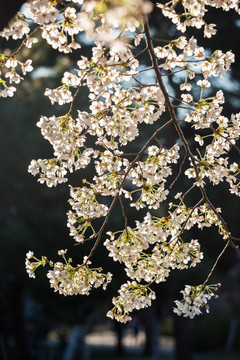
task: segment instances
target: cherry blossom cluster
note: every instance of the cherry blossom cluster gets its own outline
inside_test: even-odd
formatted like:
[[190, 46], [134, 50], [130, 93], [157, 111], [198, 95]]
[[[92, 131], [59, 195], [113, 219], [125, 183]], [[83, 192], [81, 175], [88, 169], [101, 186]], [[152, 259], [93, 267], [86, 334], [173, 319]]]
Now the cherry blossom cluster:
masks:
[[[210, 87], [210, 83], [206, 79], [212, 76], [217, 77], [219, 74], [224, 75], [229, 70], [232, 63], [235, 61], [235, 57], [231, 50], [225, 53], [220, 50], [214, 51], [211, 55], [207, 55], [205, 49], [202, 47], [198, 46], [197, 41], [193, 36], [189, 40], [184, 36], [172, 40], [167, 44], [162, 46], [158, 46], [154, 48], [156, 55], [160, 62], [159, 66], [165, 70], [171, 70], [174, 68], [181, 68], [184, 73], [184, 82], [180, 86], [180, 91], [190, 91], [192, 88], [192, 81], [195, 77], [197, 75], [201, 74], [205, 80], [199, 80], [197, 83], [203, 89]], [[182, 94], [183, 100], [187, 103], [194, 101], [191, 95]], [[198, 107], [193, 103], [196, 108], [201, 110], [203, 109], [208, 110], [201, 98]]]
[[35, 273], [36, 269], [40, 266], [45, 266], [47, 262], [47, 258], [43, 256], [41, 260], [37, 259], [34, 255], [34, 252], [30, 251], [26, 254], [25, 267], [26, 265], [26, 270], [30, 278], [35, 278]]
[[95, 288], [102, 286], [105, 291], [107, 284], [111, 281], [111, 277], [112, 277], [110, 273], [106, 274], [102, 274], [100, 269], [92, 269], [88, 266], [74, 267], [68, 263], [66, 265], [61, 262], [58, 262], [54, 264], [53, 270], [48, 270], [47, 276], [49, 279], [50, 286], [57, 292], [65, 296], [70, 295], [88, 295], [93, 286]]
[[147, 282], [154, 282], [158, 283], [166, 281], [166, 280], [170, 273], [171, 269], [186, 269], [190, 266], [191, 267], [195, 266], [203, 258], [203, 254], [200, 250], [200, 245], [197, 240], [191, 240], [191, 243], [184, 243], [179, 241], [165, 242], [154, 246], [150, 254], [142, 252], [140, 256], [135, 263], [130, 265], [132, 266], [126, 267], [126, 274], [132, 279], [136, 279], [139, 283], [143, 280]]
[[[228, 182], [230, 186], [230, 192], [239, 196], [240, 196], [239, 187], [239, 177], [240, 171], [237, 162], [230, 164], [227, 158], [222, 158], [222, 157], [215, 159], [208, 160], [208, 152], [205, 157], [201, 158], [199, 162], [199, 173], [200, 179], [198, 180], [198, 184], [205, 184], [203, 179], [208, 178], [214, 185], [218, 185], [219, 183], [224, 181], [224, 180]], [[190, 178], [195, 177], [196, 173], [194, 168], [192, 167], [185, 171], [185, 174]], [[210, 155], [211, 157], [211, 152]]]
[[118, 138], [119, 144], [126, 145], [128, 141], [133, 141], [138, 135], [138, 125], [143, 122], [150, 124], [157, 120], [165, 109], [163, 95], [159, 88], [153, 86], [124, 88], [124, 82], [130, 82], [132, 76], [139, 74], [136, 70], [139, 64], [129, 49], [123, 48], [113, 47], [109, 50], [98, 43], [92, 50], [92, 57], [90, 61], [84, 57], [77, 62], [80, 69], [76, 69], [76, 75], [66, 72], [62, 80], [63, 85], [55, 89], [47, 89], [44, 95], [48, 96], [52, 104], [56, 102], [60, 105], [72, 102], [73, 98], [71, 88], [75, 88], [81, 86], [87, 86], [90, 92], [89, 96], [90, 104], [89, 108], [91, 111], [88, 115], [88, 119], [84, 118], [84, 115], [79, 114], [80, 122], [88, 121], [88, 133], [93, 136], [98, 136], [98, 144], [103, 144], [110, 148], [117, 148], [118, 144], [115, 139]]
[[[83, 264], [75, 267], [71, 266], [72, 258], [66, 259], [65, 255], [68, 250], [59, 250], [58, 255], [62, 256], [65, 262], [56, 262], [48, 261], [46, 257], [42, 257], [42, 261], [35, 258], [34, 253], [29, 251], [26, 256], [26, 265], [27, 271], [30, 277], [35, 277], [35, 271], [37, 267], [41, 266], [45, 266], [47, 263], [53, 270], [48, 270], [47, 276], [49, 280], [50, 286], [57, 292], [65, 296], [70, 295], [89, 295], [89, 291], [94, 287], [95, 288], [102, 286], [105, 291], [107, 284], [111, 281], [112, 275], [109, 273], [103, 274], [101, 268], [91, 268], [88, 266], [92, 263], [86, 258], [84, 258]], [[36, 261], [31, 261], [32, 258]]]
[[[55, 49], [61, 52], [68, 53], [82, 47], [76, 37], [80, 32], [84, 32], [91, 38], [102, 40], [107, 39], [112, 40], [116, 26], [122, 26], [134, 30], [140, 23], [139, 17], [142, 11], [147, 12], [151, 11], [151, 6], [150, 2], [140, 0], [136, 1], [124, 1], [121, 5], [117, 2], [105, 8], [105, 12], [99, 11], [99, 1], [93, 1], [89, 2], [81, 0], [75, 1], [76, 8], [67, 2], [43, 0], [32, 0], [25, 3], [25, 9], [24, 13], [20, 12], [11, 20], [8, 26], [0, 34], [3, 37], [7, 39], [11, 38], [15, 40], [24, 39], [22, 44], [29, 48], [38, 42], [38, 38], [33, 36], [36, 30], [40, 30], [42, 38]], [[18, 84], [23, 78], [16, 70], [17, 63], [21, 65], [23, 75], [32, 70], [31, 59], [27, 59], [25, 63], [21, 63], [15, 56], [7, 56], [1, 53], [0, 58], [1, 66], [5, 66], [7, 70], [4, 75], [7, 80], [9, 78], [10, 84], [14, 83]], [[8, 86], [5, 79], [0, 78], [0, 82], [3, 86], [0, 92], [0, 96], [5, 97], [10, 96], [11, 98], [16, 90], [15, 86]], [[29, 20], [33, 23], [38, 26], [31, 32]], [[82, 5], [81, 12], [77, 6]], [[66, 90], [65, 95], [65, 99], [68, 94]], [[95, 25], [100, 21], [100, 26]]]
[[216, 298], [217, 296], [215, 293], [222, 284], [218, 284], [216, 285], [208, 285], [204, 286], [202, 285], [196, 286], [192, 286], [186, 285], [184, 290], [180, 291], [183, 295], [183, 300], [181, 301], [176, 300], [175, 302], [176, 306], [173, 310], [176, 314], [191, 318], [191, 319], [198, 315], [202, 314], [201, 308], [205, 308], [207, 313], [209, 312], [209, 307], [208, 302], [212, 297]]
[[90, 163], [92, 154], [95, 151], [91, 148], [86, 148], [84, 145], [86, 138], [83, 132], [87, 126], [86, 115], [79, 112], [79, 118], [73, 120], [71, 116], [67, 114], [65, 116], [57, 117], [53, 116], [49, 118], [43, 115], [37, 125], [41, 130], [43, 137], [49, 141], [53, 147], [56, 158], [49, 159], [44, 159], [32, 160], [29, 166], [29, 172], [34, 175], [39, 174], [40, 176], [39, 180], [41, 183], [45, 182], [50, 187], [67, 181], [66, 175], [68, 171], [72, 172], [79, 169], [84, 168]]
[[120, 296], [113, 298], [113, 303], [114, 307], [109, 311], [108, 310], [107, 316], [118, 321], [125, 323], [130, 320], [131, 320], [131, 316], [129, 315], [133, 310], [137, 310], [151, 306], [151, 302], [156, 298], [155, 294], [148, 286], [142, 285], [134, 281], [132, 282], [128, 281], [125, 285], [124, 283], [119, 290]]
[[148, 157], [146, 161], [142, 162], [140, 161], [130, 170], [129, 177], [134, 185], [138, 187], [141, 192], [140, 196], [136, 202], [132, 202], [131, 205], [137, 209], [144, 208], [146, 203], [149, 208], [157, 209], [162, 201], [166, 200], [169, 191], [165, 188], [166, 178], [172, 174], [172, 168], [167, 164], [172, 164], [177, 163], [179, 156], [179, 147], [176, 143], [172, 148], [168, 150], [160, 149], [156, 146], [150, 146], [148, 149]]
[[[229, 153], [239, 137], [240, 131], [239, 113], [234, 115], [229, 119], [221, 114], [222, 108], [218, 105], [224, 102], [222, 91], [218, 91], [218, 92], [211, 102], [211, 103], [204, 100], [202, 101], [203, 107], [187, 115], [184, 121], [191, 122], [196, 129], [209, 129], [208, 133], [204, 135], [195, 134], [195, 140], [203, 148], [205, 140], [206, 139], [212, 138], [212, 142], [204, 147], [203, 151], [199, 151], [195, 158], [197, 163], [199, 180], [198, 183], [203, 183], [207, 177], [214, 185], [218, 185], [220, 182], [225, 181], [229, 183], [230, 187], [230, 192], [239, 196], [239, 165], [235, 162], [229, 163]], [[185, 171], [185, 174], [190, 178], [196, 178], [196, 169], [192, 167]]]
[[[30, 250], [26, 256], [26, 269], [29, 277], [35, 277], [35, 270], [40, 266], [50, 265], [47, 275], [51, 287], [63, 295], [88, 294], [93, 287], [105, 287], [111, 279], [111, 273], [103, 274], [101, 268], [90, 268], [90, 259], [105, 236], [104, 231], [116, 202], [120, 205], [124, 225], [121, 231], [109, 231], [103, 242], [112, 259], [124, 264], [126, 273], [130, 280], [121, 286], [118, 296], [113, 299], [113, 308], [107, 315], [123, 322], [129, 321], [132, 310], [150, 306], [155, 297], [150, 284], [166, 281], [172, 269], [185, 269], [196, 266], [203, 258], [199, 239], [185, 240], [185, 232], [195, 227], [202, 228], [214, 226], [226, 244], [203, 285], [191, 286], [187, 285], [183, 291], [183, 302], [176, 301], [175, 313], [192, 318], [201, 313], [201, 307], [209, 308], [207, 303], [219, 286], [206, 285], [210, 276], [228, 245], [239, 251], [235, 243], [238, 239], [232, 235], [218, 208], [210, 201], [205, 185], [209, 183], [215, 185], [223, 181], [229, 184], [230, 192], [239, 196], [240, 171], [237, 159], [231, 160], [232, 151], [239, 151], [238, 142], [240, 135], [240, 114], [233, 114], [229, 119], [223, 115], [224, 94], [220, 89], [212, 96], [211, 81], [229, 71], [235, 55], [230, 51], [215, 50], [212, 54], [199, 45], [194, 37], [179, 36], [173, 39], [153, 39], [147, 17], [153, 6], [150, 2], [142, 0], [87, 1], [81, 0], [32, 0], [25, 4], [24, 13], [19, 13], [0, 34], [3, 38], [21, 41], [20, 47], [10, 54], [1, 53], [0, 97], [14, 96], [16, 86], [33, 67], [31, 59], [20, 61], [17, 56], [24, 46], [30, 48], [39, 41], [35, 33], [39, 33], [53, 49], [68, 54], [78, 49], [79, 57], [74, 66], [63, 74], [60, 85], [54, 89], [46, 88], [45, 93], [52, 105], [56, 104], [65, 109], [60, 116], [41, 116], [37, 124], [43, 136], [53, 146], [53, 158], [32, 160], [28, 171], [49, 187], [67, 182], [69, 173], [85, 168], [92, 162], [95, 172], [90, 179], [84, 179], [78, 187], [70, 187], [70, 195], [67, 225], [75, 242], [83, 244], [89, 240], [93, 241], [92, 249], [81, 265], [73, 266], [72, 260], [65, 257], [66, 250], [58, 251], [63, 261], [54, 263], [43, 256], [39, 261]], [[239, 13], [238, 0], [202, 0], [196, 1], [173, 0], [162, 2], [156, 6], [163, 15], [171, 20], [182, 33], [187, 27], [204, 28], [204, 36], [208, 38], [216, 34], [215, 24], [207, 24], [204, 18], [209, 7], [220, 8], [225, 11], [232, 9]], [[129, 226], [128, 215], [129, 207], [146, 211], [142, 221], [137, 220], [135, 228]], [[84, 34], [94, 43], [89, 59], [81, 53], [80, 34]], [[176, 75], [181, 93], [180, 99], [174, 97], [174, 93], [165, 79]], [[88, 111], [77, 108], [79, 96], [84, 87], [88, 92]], [[139, 135], [148, 126], [150, 130], [153, 123], [154, 131], [143, 143]], [[169, 141], [164, 130], [171, 127], [174, 134], [175, 144]], [[193, 143], [185, 135], [185, 130], [191, 127], [195, 134]], [[148, 69], [141, 58], [148, 53], [151, 65]], [[192, 189], [199, 193], [194, 205], [190, 194]], [[175, 183], [182, 185], [181, 193], [176, 193]], [[148, 74], [153, 69], [155, 76], [154, 81]], [[135, 149], [130, 154], [128, 145]]]
[[[157, 283], [165, 281], [172, 269], [186, 269], [189, 267], [194, 267], [201, 261], [203, 257], [198, 240], [193, 240], [189, 243], [186, 243], [180, 238], [184, 227], [187, 231], [196, 225], [201, 229], [214, 225], [218, 227], [220, 233], [227, 239], [227, 235], [222, 228], [222, 225], [217, 215], [209, 208], [207, 204], [204, 204], [194, 208], [188, 208], [184, 205], [178, 205], [174, 211], [170, 211], [168, 217], [157, 218], [153, 217], [148, 213], [142, 222], [137, 221], [134, 229], [127, 227], [119, 236], [119, 232], [114, 233], [109, 232], [110, 239], [107, 239], [104, 244], [109, 251], [109, 255], [115, 261], [123, 262], [126, 267], [125, 269], [128, 276], [140, 282], [143, 280], [147, 282], [155, 281]], [[216, 210], [220, 213], [220, 208]]]
[[[199, 29], [204, 26], [204, 36], [209, 38], [216, 34], [215, 24], [206, 24], [205, 20], [203, 19], [207, 11], [207, 6], [211, 6], [217, 8], [221, 8], [225, 11], [230, 11], [228, 10], [233, 9], [239, 13], [239, 2], [236, 0], [230, 0], [232, 1], [225, 0], [221, 1], [215, 0], [200, 0], [197, 2], [185, 0], [173, 0], [164, 4], [158, 3], [158, 7], [162, 9], [163, 15], [169, 18], [176, 26], [181, 32], [185, 32], [187, 27], [195, 27]], [[177, 9], [175, 8], [178, 4]]]
[[72, 188], [71, 186], [70, 190], [71, 198], [69, 202], [72, 207], [73, 211], [68, 211], [68, 221], [67, 225], [70, 229], [70, 234], [76, 242], [80, 242], [84, 241], [84, 236], [87, 229], [92, 229], [93, 233], [96, 233], [91, 223], [95, 219], [106, 216], [108, 211], [108, 207], [104, 204], [100, 204], [96, 198], [97, 194], [95, 190], [87, 187], [77, 188]]
[[6, 98], [7, 97], [11, 97], [13, 96], [15, 91], [16, 91], [16, 87], [11, 85], [14, 84], [19, 84], [22, 79], [23, 81], [23, 77], [15, 69], [21, 67], [21, 71], [22, 75], [26, 75], [27, 72], [31, 72], [33, 69], [32, 65], [32, 61], [31, 59], [27, 59], [24, 63], [16, 59], [15, 56], [7, 56], [3, 54], [0, 54], [0, 64], [3, 68], [4, 69], [0, 72], [3, 76], [4, 77], [0, 77], [0, 83], [2, 86], [2, 88], [0, 88], [0, 97]]

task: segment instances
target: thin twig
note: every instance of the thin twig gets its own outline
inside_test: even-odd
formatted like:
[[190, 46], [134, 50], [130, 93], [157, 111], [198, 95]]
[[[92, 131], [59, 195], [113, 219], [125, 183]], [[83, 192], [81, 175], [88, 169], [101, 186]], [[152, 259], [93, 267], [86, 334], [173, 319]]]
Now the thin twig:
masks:
[[184, 194], [182, 197], [182, 201], [189, 193], [190, 192], [197, 186], [195, 182]]
[[135, 55], [135, 59], [136, 58], [142, 54], [149, 49], [146, 47], [144, 49], [137, 54]]
[[209, 279], [214, 271], [220, 259], [225, 252], [228, 247], [230, 244], [230, 238], [225, 245], [223, 249], [219, 255], [218, 256], [206, 279], [203, 284], [203, 287], [205, 287], [205, 286], [209, 280]]
[[162, 76], [170, 76], [183, 71], [187, 71], [184, 69], [185, 68], [177, 70], [176, 71], [165, 74], [160, 75]]
[[125, 230], [127, 230], [128, 222], [127, 216], [126, 216], [123, 203], [120, 195], [118, 195], [118, 199], [121, 207], [123, 217], [124, 217], [125, 226]]
[[184, 157], [180, 165], [179, 170], [179, 171], [176, 177], [173, 181], [169, 187], [169, 189], [171, 189], [179, 178], [182, 172], [182, 169], [185, 162], [187, 158], [187, 154], [185, 153]]
[[22, 48], [25, 44], [29, 37], [33, 36], [41, 27], [40, 25], [34, 29], [22, 42], [16, 51], [12, 54], [9, 56], [11, 57], [15, 56]]

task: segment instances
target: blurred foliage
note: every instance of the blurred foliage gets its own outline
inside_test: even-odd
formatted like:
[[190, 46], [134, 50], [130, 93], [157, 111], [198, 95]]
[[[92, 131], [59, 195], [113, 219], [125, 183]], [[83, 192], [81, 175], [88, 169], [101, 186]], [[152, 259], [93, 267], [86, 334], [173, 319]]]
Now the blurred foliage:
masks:
[[199, 318], [193, 323], [191, 327], [192, 331], [192, 346], [193, 350], [198, 352], [202, 351], [217, 350], [224, 349], [226, 345], [226, 340], [228, 336], [229, 326], [231, 318], [230, 318], [229, 314], [222, 315], [218, 314], [220, 315], [213, 317], [211, 315], [211, 321], [205, 317]]

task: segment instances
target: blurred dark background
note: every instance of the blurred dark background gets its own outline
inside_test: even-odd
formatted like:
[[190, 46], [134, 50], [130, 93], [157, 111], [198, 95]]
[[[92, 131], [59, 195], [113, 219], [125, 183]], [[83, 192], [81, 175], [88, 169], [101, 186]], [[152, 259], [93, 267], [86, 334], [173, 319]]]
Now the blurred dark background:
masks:
[[[91, 44], [83, 40], [81, 49], [69, 55], [57, 53], [39, 38], [39, 43], [32, 49], [24, 49], [19, 59], [32, 58], [35, 70], [20, 84], [14, 98], [0, 99], [0, 148], [2, 167], [0, 182], [0, 245], [0, 360], [68, 360], [118, 358], [195, 360], [236, 359], [240, 357], [240, 315], [239, 311], [240, 291], [240, 261], [230, 249], [219, 264], [212, 278], [212, 283], [222, 282], [219, 299], [212, 301], [210, 313], [190, 321], [172, 315], [173, 301], [179, 297], [179, 292], [186, 284], [197, 284], [204, 281], [216, 257], [221, 251], [224, 245], [216, 230], [211, 228], [200, 233], [194, 228], [188, 238], [200, 238], [202, 248], [206, 250], [204, 259], [198, 267], [189, 271], [173, 272], [168, 281], [155, 288], [157, 299], [152, 308], [133, 314], [133, 322], [127, 325], [120, 325], [105, 318], [106, 312], [111, 306], [111, 297], [117, 294], [117, 290], [125, 278], [123, 267], [109, 260], [105, 249], [101, 248], [94, 258], [94, 263], [115, 274], [115, 279], [106, 292], [95, 289], [89, 297], [63, 297], [53, 292], [49, 287], [45, 269], [37, 271], [37, 280], [27, 278], [24, 264], [26, 251], [32, 250], [39, 256], [43, 254], [54, 261], [58, 261], [57, 250], [69, 248], [69, 254], [77, 264], [88, 251], [90, 245], [74, 247], [66, 226], [66, 213], [68, 209], [69, 188], [67, 183], [51, 189], [38, 183], [36, 179], [26, 171], [32, 159], [53, 157], [51, 146], [42, 137], [36, 123], [41, 115], [63, 115], [66, 109], [51, 105], [48, 99], [43, 94], [46, 87], [53, 88], [58, 87], [64, 70], [72, 70], [81, 54], [91, 55]], [[214, 79], [216, 88], [223, 88], [226, 100], [224, 114], [228, 116], [233, 112], [238, 112], [240, 108], [240, 21], [234, 11], [226, 13], [216, 10], [210, 10], [206, 17], [207, 22], [217, 23], [218, 34], [211, 40], [205, 38], [191, 30], [188, 35], [196, 36], [200, 44], [211, 50], [219, 49], [226, 51], [232, 49], [237, 57], [231, 73], [222, 80]], [[230, 194], [226, 186], [221, 184], [215, 188], [209, 186], [210, 196], [216, 206], [222, 207], [223, 215], [234, 235], [239, 236], [239, 199]], [[178, 36], [173, 25], [156, 10], [150, 15], [151, 28], [155, 38], [173, 38]], [[116, 207], [107, 229], [123, 229], [123, 221], [120, 208]], [[81, 185], [81, 178], [92, 178], [91, 165], [89, 170], [80, 171], [70, 177], [70, 184]], [[1, 39], [0, 44], [1, 52], [10, 54], [19, 44]], [[78, 98], [77, 107], [87, 111], [87, 92], [83, 90]], [[180, 77], [173, 77], [168, 83], [178, 98]], [[175, 141], [175, 135], [167, 130], [161, 140], [167, 146]], [[144, 134], [140, 136], [139, 144], [144, 142], [145, 137], [153, 133], [157, 124], [144, 128]], [[133, 225], [138, 216], [142, 218], [143, 212], [137, 214], [129, 207], [128, 214]], [[184, 129], [193, 148], [191, 130]], [[142, 62], [149, 66], [149, 58], [142, 57]], [[6, 13], [5, 19], [10, 16], [6, 7], [0, 14]], [[160, 216], [164, 213], [164, 205], [156, 214]]]

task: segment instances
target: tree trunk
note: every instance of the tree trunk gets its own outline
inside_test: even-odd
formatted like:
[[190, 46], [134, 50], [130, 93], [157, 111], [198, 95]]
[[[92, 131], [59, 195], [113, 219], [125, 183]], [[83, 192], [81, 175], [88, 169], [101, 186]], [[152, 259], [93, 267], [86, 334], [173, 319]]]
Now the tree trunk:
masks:
[[158, 329], [154, 306], [153, 304], [152, 306], [146, 309], [142, 312], [142, 322], [145, 329], [146, 340], [144, 348], [144, 355], [147, 356], [151, 357], [153, 359], [159, 359], [158, 344]]
[[124, 355], [124, 348], [122, 343], [123, 333], [123, 327], [124, 325], [116, 321], [114, 321], [114, 329], [116, 333], [117, 339], [117, 343], [116, 347], [115, 352], [116, 357], [120, 357]]
[[190, 341], [189, 324], [189, 320], [180, 316], [176, 315], [174, 317], [175, 334], [176, 346], [176, 359], [179, 360], [191, 360], [193, 359], [190, 346]]
[[35, 358], [32, 353], [30, 356], [30, 353], [26, 331], [26, 321], [24, 311], [24, 298], [23, 289], [21, 285], [17, 279], [14, 279], [9, 285], [9, 290], [7, 294], [6, 294], [9, 306], [11, 312], [9, 315], [10, 319], [10, 331], [13, 337], [15, 343], [14, 350], [16, 354], [16, 360], [34, 360]]

